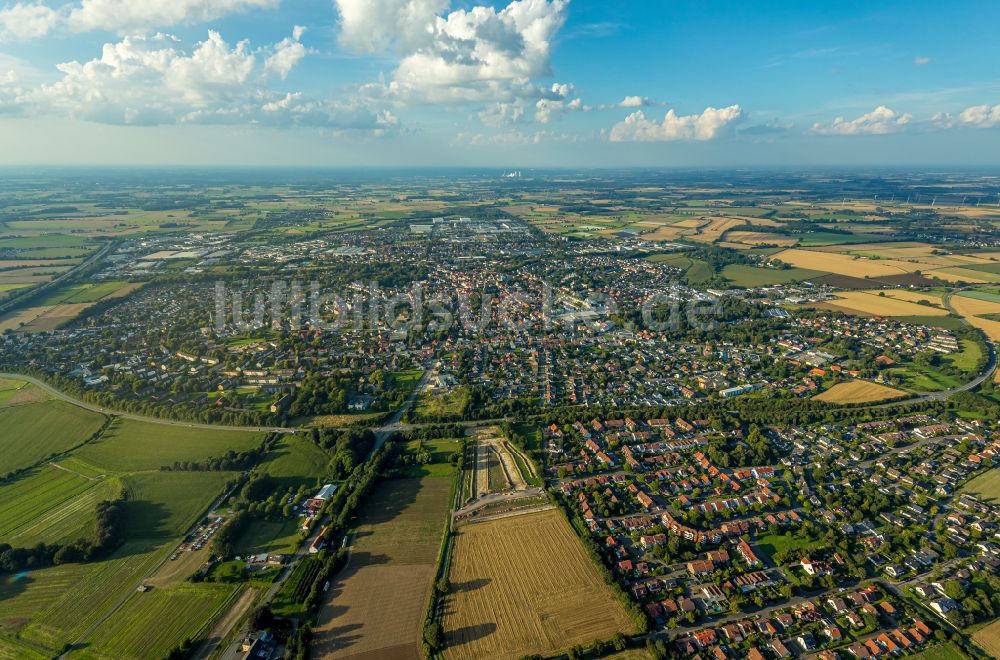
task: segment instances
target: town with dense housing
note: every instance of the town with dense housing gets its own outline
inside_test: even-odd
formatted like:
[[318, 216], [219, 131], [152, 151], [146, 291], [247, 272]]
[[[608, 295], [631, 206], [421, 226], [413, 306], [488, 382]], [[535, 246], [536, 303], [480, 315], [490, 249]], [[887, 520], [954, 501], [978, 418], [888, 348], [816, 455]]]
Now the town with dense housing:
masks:
[[570, 181], [471, 173], [452, 182], [452, 193], [431, 192], [433, 181], [336, 185], [305, 182], [268, 191], [238, 184], [210, 192], [182, 185], [152, 189], [129, 175], [115, 183], [131, 204], [122, 208], [81, 186], [42, 196], [12, 181], [3, 184], [0, 315], [0, 650], [9, 657], [437, 657], [972, 658], [996, 652], [1000, 554], [1000, 431], [996, 341], [1000, 336], [1000, 219], [956, 198], [935, 204], [876, 203], [872, 198], [943, 185], [935, 178], [857, 179], [851, 185], [797, 176], [716, 187], [696, 172], [670, 182], [638, 172], [588, 179], [589, 193]]

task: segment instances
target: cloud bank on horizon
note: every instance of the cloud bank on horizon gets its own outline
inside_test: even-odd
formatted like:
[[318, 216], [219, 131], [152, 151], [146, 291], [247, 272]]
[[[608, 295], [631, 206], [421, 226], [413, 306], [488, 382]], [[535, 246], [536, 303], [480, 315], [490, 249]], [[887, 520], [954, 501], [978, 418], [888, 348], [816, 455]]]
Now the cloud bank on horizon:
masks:
[[[862, 25], [883, 20], [856, 7], [851, 28], [805, 10], [793, 22], [800, 42], [831, 41], [786, 53], [771, 53], [752, 43], [724, 45], [719, 34], [716, 51], [703, 51], [704, 65], [690, 57], [693, 45], [713, 40], [675, 31], [673, 42], [643, 14], [669, 22], [672, 15], [659, 4], [638, 2], [626, 9], [552, 0], [459, 3], [455, 0], [334, 0], [307, 13], [283, 0], [17, 0], [0, 5], [0, 129], [22, 118], [142, 127], [203, 125], [315, 131], [333, 140], [405, 140], [415, 135], [433, 136], [452, 145], [594, 144], [610, 150], [618, 143], [653, 145], [720, 143], [767, 145], [779, 141], [876, 139], [900, 135], [914, 141], [944, 132], [1000, 128], [1000, 77], [972, 70], [963, 81], [951, 75], [963, 57], [983, 59], [972, 45], [946, 44], [932, 56], [914, 33], [913, 46], [867, 43]], [[732, 30], [764, 16], [739, 17], [734, 9]]]

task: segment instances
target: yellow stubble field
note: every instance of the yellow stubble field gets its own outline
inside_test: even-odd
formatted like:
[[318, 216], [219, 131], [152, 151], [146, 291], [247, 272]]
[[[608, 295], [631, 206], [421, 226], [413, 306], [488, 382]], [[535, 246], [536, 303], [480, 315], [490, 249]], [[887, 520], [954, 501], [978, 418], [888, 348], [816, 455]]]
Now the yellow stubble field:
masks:
[[1000, 322], [982, 318], [977, 315], [1000, 313], [1000, 303], [975, 299], [955, 294], [951, 299], [951, 306], [971, 324], [980, 329], [993, 341], [1000, 341]]
[[890, 296], [888, 292], [883, 296], [863, 291], [846, 291], [837, 293], [837, 298], [826, 302], [844, 309], [846, 312], [857, 311], [866, 314], [889, 317], [900, 316], [946, 316], [948, 311], [940, 307], [932, 307]]
[[532, 654], [553, 655], [571, 646], [632, 631], [633, 623], [606, 585], [565, 518], [556, 509], [461, 526], [455, 541], [450, 577], [451, 592], [447, 598], [443, 623], [446, 641], [445, 660], [470, 660], [487, 657], [500, 660], [511, 660]]
[[813, 398], [820, 401], [845, 404], [875, 402], [893, 398], [906, 393], [877, 383], [861, 380], [854, 380], [837, 384]]
[[875, 260], [843, 254], [801, 249], [789, 249], [776, 254], [773, 258], [793, 266], [855, 277], [882, 277], [906, 274], [920, 269], [921, 265], [905, 262], [885, 259]]

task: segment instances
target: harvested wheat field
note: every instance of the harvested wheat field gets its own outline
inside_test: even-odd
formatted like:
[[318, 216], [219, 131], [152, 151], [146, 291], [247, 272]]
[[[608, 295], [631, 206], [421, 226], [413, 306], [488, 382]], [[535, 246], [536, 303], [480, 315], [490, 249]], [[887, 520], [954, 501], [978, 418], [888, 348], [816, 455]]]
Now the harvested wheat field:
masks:
[[876, 252], [885, 257], [897, 256], [893, 251], [908, 251], [919, 250], [921, 254], [928, 254], [935, 247], [928, 243], [907, 241], [892, 242], [860, 243], [819, 246], [811, 249], [816, 251], [827, 252]]
[[642, 234], [642, 239], [658, 241], [660, 240], [669, 241], [676, 240], [683, 230], [675, 227], [660, 227], [654, 231]]
[[950, 282], [989, 283], [1000, 282], [1000, 275], [972, 269], [955, 266], [928, 271], [926, 275]]
[[918, 291], [906, 289], [893, 289], [877, 290], [866, 290], [864, 293], [877, 296], [883, 292], [885, 296], [899, 300], [917, 303], [923, 301], [938, 307], [942, 307], [942, 294], [935, 292]]
[[964, 316], [975, 315], [984, 315], [1000, 313], [1000, 302], [996, 302], [989, 300], [984, 300], [960, 294], [952, 295], [951, 301], [952, 305]]
[[920, 270], [920, 265], [900, 261], [888, 260], [876, 260], [861, 258], [839, 253], [823, 252], [801, 249], [789, 249], [777, 254], [772, 258], [797, 267], [812, 269], [861, 278], [866, 276], [875, 277], [898, 275]]
[[827, 300], [828, 303], [842, 309], [846, 312], [856, 311], [866, 314], [889, 317], [898, 316], [944, 316], [948, 314], [947, 310], [939, 307], [933, 307], [891, 297], [888, 292], [883, 296], [861, 291], [852, 291], [848, 292], [837, 292], [837, 299]]
[[425, 477], [419, 479], [394, 479], [383, 482], [365, 506], [363, 517], [352, 538], [351, 554], [347, 566], [333, 581], [327, 599], [318, 616], [312, 649], [316, 658], [382, 658], [405, 660], [421, 658], [420, 633], [436, 570], [436, 561], [444, 531], [449, 502], [451, 478]]
[[[953, 283], [972, 284], [987, 284], [987, 280], [966, 274], [974, 272], [967, 269], [952, 269], [939, 269], [926, 272], [926, 276], [935, 278], [945, 282]], [[960, 270], [961, 274], [956, 274], [951, 270]]]
[[954, 294], [951, 299], [951, 304], [957, 313], [964, 317], [969, 323], [983, 331], [992, 341], [1000, 341], [1000, 321], [995, 321], [977, 316], [977, 314], [988, 314], [1000, 312], [1000, 304], [989, 301], [980, 300]]
[[94, 303], [74, 303], [55, 305], [26, 325], [22, 330], [26, 332], [50, 332], [55, 330], [74, 319], [85, 310], [94, 305]]
[[727, 240], [750, 245], [773, 245], [785, 247], [792, 246], [798, 243], [798, 239], [794, 237], [782, 234], [766, 232], [739, 231], [735, 230], [729, 232], [726, 236]]
[[702, 228], [696, 233], [689, 236], [692, 240], [708, 242], [715, 242], [721, 239], [723, 235], [731, 229], [737, 226], [741, 226], [745, 224], [743, 220], [732, 218], [721, 217], [712, 219], [706, 226]]
[[975, 642], [992, 657], [1000, 657], [1000, 618], [975, 632], [972, 637]]
[[879, 384], [861, 380], [854, 380], [847, 382], [839, 383], [813, 398], [820, 401], [845, 404], [874, 402], [894, 398], [905, 394], [905, 392]]
[[560, 512], [551, 510], [466, 525], [460, 528], [455, 541], [450, 575], [451, 591], [447, 598], [443, 623], [446, 642], [444, 657], [449, 660], [496, 659], [513, 659], [532, 654], [552, 655], [574, 645], [609, 637], [617, 632], [632, 632], [633, 624], [597, 571], [572, 529]]

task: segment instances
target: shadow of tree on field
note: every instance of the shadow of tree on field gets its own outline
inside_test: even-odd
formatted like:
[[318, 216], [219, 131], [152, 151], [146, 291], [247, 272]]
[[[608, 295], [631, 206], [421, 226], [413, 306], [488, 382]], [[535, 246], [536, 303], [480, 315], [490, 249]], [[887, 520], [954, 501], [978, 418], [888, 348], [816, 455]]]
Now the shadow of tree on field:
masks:
[[480, 578], [462, 582], [452, 583], [449, 587], [449, 591], [456, 593], [474, 591], [483, 588], [493, 581], [489, 578]]
[[162, 503], [143, 500], [126, 500], [125, 505], [125, 530], [124, 534], [127, 540], [140, 539], [163, 540], [171, 539], [176, 537], [176, 533], [165, 526], [169, 518], [169, 513]]
[[[34, 580], [30, 575], [30, 571], [24, 571], [18, 573], [7, 575], [0, 574], [0, 602], [18, 597], [24, 593]], [[20, 617], [13, 617], [9, 620], [5, 619], [0, 619], [0, 628], [12, 627]]]
[[423, 486], [419, 479], [399, 479], [385, 481], [366, 501], [361, 511], [360, 517], [364, 524], [378, 525], [390, 522], [398, 516], [409, 506], [414, 503]]
[[497, 628], [496, 623], [485, 623], [462, 627], [451, 631], [445, 631], [445, 639], [447, 647], [458, 646], [484, 638], [496, 632]]

